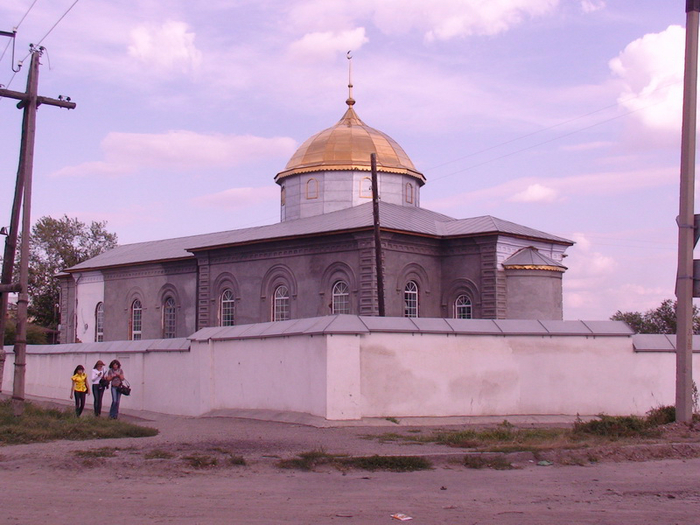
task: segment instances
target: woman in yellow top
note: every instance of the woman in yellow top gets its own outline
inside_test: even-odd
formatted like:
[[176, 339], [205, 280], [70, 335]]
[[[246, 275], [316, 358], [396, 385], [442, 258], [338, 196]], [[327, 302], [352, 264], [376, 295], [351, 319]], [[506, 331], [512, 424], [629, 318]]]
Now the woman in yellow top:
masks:
[[70, 381], [72, 381], [70, 395], [71, 400], [75, 397], [75, 405], [76, 415], [79, 417], [84, 409], [86, 397], [89, 393], [88, 384], [88, 379], [83, 366], [79, 364], [75, 369]]

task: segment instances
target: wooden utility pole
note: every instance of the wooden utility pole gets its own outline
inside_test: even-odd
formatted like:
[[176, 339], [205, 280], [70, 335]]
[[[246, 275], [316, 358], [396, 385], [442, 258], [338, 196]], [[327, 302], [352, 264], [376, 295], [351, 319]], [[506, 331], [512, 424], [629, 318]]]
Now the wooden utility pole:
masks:
[[372, 193], [373, 207], [374, 238], [375, 252], [375, 259], [377, 279], [378, 304], [379, 316], [385, 317], [384, 287], [382, 255], [380, 229], [379, 206], [378, 175], [377, 177], [376, 153], [371, 153], [371, 160]]
[[687, 14], [682, 131], [680, 182], [680, 197], [678, 223], [679, 230], [677, 283], [676, 284], [677, 308], [676, 361], [676, 420], [680, 422], [691, 422], [693, 405], [692, 398], [692, 353], [693, 331], [693, 252], [695, 241], [694, 197], [695, 185], [695, 169], [697, 90], [698, 32], [698, 17], [700, 10], [700, 0], [687, 0], [686, 7]]
[[[31, 226], [31, 198], [33, 163], [37, 106], [44, 104], [71, 109], [75, 108], [76, 104], [68, 100], [61, 100], [37, 96], [38, 86], [39, 60], [45, 48], [30, 46], [31, 61], [25, 93], [0, 88], [0, 97], [10, 98], [19, 100], [17, 107], [24, 110], [23, 117], [20, 156], [12, 212], [10, 230], [6, 240], [0, 286], [0, 344], [0, 388], [4, 369], [5, 356], [3, 342], [8, 300], [8, 294], [12, 291], [18, 291], [17, 330], [16, 339], [14, 347], [15, 361], [12, 403], [15, 415], [22, 415], [24, 407], [27, 331], [29, 246]], [[12, 278], [19, 227], [19, 213], [22, 208], [22, 237], [19, 276], [19, 283], [12, 283]]]

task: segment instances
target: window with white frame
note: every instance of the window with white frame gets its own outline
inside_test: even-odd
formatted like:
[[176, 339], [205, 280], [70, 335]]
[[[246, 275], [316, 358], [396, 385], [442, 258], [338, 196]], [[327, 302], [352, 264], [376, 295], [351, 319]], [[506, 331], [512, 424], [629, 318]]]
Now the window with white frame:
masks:
[[140, 340], [142, 333], [142, 314], [143, 310], [141, 301], [137, 299], [132, 302], [131, 308], [130, 323], [130, 340]]
[[404, 288], [404, 317], [418, 317], [418, 306], [419, 308], [418, 300], [419, 296], [417, 283], [414, 281], [409, 281]]
[[350, 314], [350, 300], [348, 284], [344, 281], [340, 280], [333, 285], [332, 294], [332, 314]]
[[104, 342], [104, 302], [99, 302], [96, 307], [95, 314], [95, 342]]
[[235, 300], [233, 291], [227, 288], [220, 294], [219, 315], [220, 326], [233, 326], [235, 320], [234, 316], [235, 310]]
[[454, 318], [459, 319], [472, 319], [473, 315], [472, 303], [470, 298], [466, 295], [462, 294], [457, 297], [454, 304]]
[[163, 317], [162, 321], [163, 331], [163, 339], [176, 338], [176, 304], [174, 299], [171, 295], [164, 300], [162, 313]]
[[275, 289], [273, 303], [272, 321], [282, 321], [290, 319], [290, 301], [288, 288], [284, 285], [280, 285]]

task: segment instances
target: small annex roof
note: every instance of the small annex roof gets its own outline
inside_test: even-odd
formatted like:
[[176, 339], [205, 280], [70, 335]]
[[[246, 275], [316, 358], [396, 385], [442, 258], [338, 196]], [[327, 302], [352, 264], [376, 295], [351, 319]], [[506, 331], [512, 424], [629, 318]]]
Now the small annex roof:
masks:
[[[270, 225], [169, 239], [122, 245], [65, 270], [69, 272], [87, 271], [128, 265], [194, 259], [193, 253], [204, 250], [285, 239], [345, 232], [365, 229], [373, 227], [373, 215], [372, 202], [324, 214]], [[383, 230], [410, 233], [440, 238], [502, 234], [572, 246], [572, 241], [537, 230], [489, 216], [466, 219], [457, 219], [425, 209], [380, 202], [380, 222]]]
[[539, 252], [536, 248], [531, 246], [531, 247], [522, 248], [501, 264], [505, 268], [517, 269], [548, 270], [562, 271], [567, 269], [564, 265]]

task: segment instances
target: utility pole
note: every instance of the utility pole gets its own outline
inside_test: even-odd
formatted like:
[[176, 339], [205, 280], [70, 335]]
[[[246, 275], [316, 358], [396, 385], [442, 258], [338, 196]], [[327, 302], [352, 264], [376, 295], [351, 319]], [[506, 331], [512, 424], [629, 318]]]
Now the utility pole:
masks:
[[[6, 240], [0, 284], [0, 338], [0, 383], [4, 372], [5, 357], [3, 342], [8, 300], [8, 294], [13, 291], [18, 292], [17, 329], [16, 339], [14, 347], [15, 361], [12, 402], [14, 415], [22, 415], [24, 408], [27, 331], [29, 246], [31, 226], [31, 198], [36, 116], [38, 105], [45, 104], [74, 110], [77, 105], [68, 99], [64, 100], [38, 96], [39, 60], [45, 48], [30, 46], [31, 61], [25, 93], [0, 88], [0, 97], [10, 98], [19, 100], [17, 107], [24, 110], [23, 117], [20, 156], [12, 212], [10, 230]], [[22, 227], [19, 283], [13, 283], [12, 279], [20, 219], [20, 207], [22, 211]]]
[[378, 180], [376, 161], [376, 153], [372, 153], [370, 157], [371, 161], [372, 192], [373, 208], [374, 239], [375, 251], [375, 259], [377, 279], [378, 303], [379, 316], [385, 317], [384, 286], [380, 229], [379, 204]]
[[698, 17], [700, 10], [700, 0], [686, 0], [686, 10], [687, 16], [682, 124], [680, 184], [678, 261], [677, 281], [676, 285], [677, 307], [676, 362], [676, 421], [688, 423], [692, 421], [692, 359], [693, 325], [693, 289], [694, 273], [693, 252], [695, 241], [695, 221], [694, 208], [696, 133], [698, 39]]

